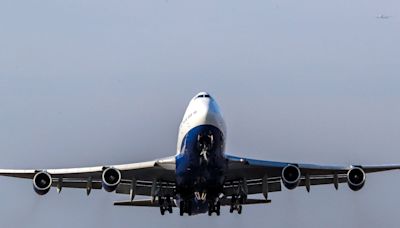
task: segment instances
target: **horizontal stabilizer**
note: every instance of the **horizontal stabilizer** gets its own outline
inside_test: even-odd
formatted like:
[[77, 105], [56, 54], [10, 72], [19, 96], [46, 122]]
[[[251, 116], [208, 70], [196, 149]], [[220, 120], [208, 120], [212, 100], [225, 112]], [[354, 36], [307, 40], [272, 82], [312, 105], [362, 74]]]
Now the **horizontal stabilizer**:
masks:
[[[114, 202], [114, 205], [117, 206], [134, 206], [151, 207], [158, 207], [160, 206], [158, 200], [151, 201], [153, 200], [150, 199], [144, 199], [142, 200], [137, 200], [129, 201], [131, 200], [125, 201], [118, 201]], [[172, 202], [173, 205], [171, 206], [175, 207], [177, 207], [176, 206], [174, 202]]]
[[271, 203], [271, 200], [259, 199], [248, 199], [242, 204], [244, 205], [259, 204], [264, 204]]
[[[246, 199], [246, 201], [242, 203], [242, 205], [246, 205], [259, 204], [264, 204], [271, 203], [271, 200], [259, 199]], [[231, 204], [231, 199], [225, 198], [224, 198], [220, 200], [221, 206], [230, 206]]]
[[[118, 201], [114, 202], [115, 207], [116, 206], [132, 206], [151, 207], [158, 207], [160, 206], [158, 200], [151, 201], [153, 200], [150, 199], [142, 199], [144, 200], [139, 200], [129, 201], [131, 200], [125, 201]], [[272, 200], [258, 199], [247, 199], [243, 204], [243, 205], [262, 204], [270, 203], [271, 201]], [[224, 199], [220, 199], [221, 206], [230, 206], [231, 204], [231, 199], [223, 198]], [[173, 207], [177, 207], [177, 206], [173, 200]]]

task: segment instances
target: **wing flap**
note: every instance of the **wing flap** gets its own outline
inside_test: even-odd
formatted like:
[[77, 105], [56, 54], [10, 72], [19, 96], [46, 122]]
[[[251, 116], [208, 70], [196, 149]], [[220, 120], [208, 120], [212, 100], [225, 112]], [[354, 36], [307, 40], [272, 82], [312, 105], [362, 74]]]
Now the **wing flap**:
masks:
[[[73, 188], [86, 189], [89, 187], [87, 181], [77, 180], [62, 180], [61, 185], [59, 185], [59, 181], [60, 180], [57, 179], [53, 180], [52, 187], [57, 187], [61, 186], [63, 188]], [[90, 188], [93, 189], [101, 189], [102, 187], [102, 183], [98, 181], [93, 181]]]
[[[332, 175], [328, 175], [324, 176], [311, 176], [310, 179], [310, 184], [311, 186], [316, 185], [321, 185], [332, 184], [336, 181], [334, 181], [334, 176]], [[338, 183], [345, 183], [347, 182], [347, 178], [345, 175], [341, 175], [339, 176], [338, 177]], [[303, 176], [300, 181], [299, 186], [306, 186], [306, 180]]]
[[[262, 192], [262, 179], [256, 179], [254, 180], [247, 180], [247, 193], [250, 194], [257, 194]], [[235, 182], [231, 182], [225, 183], [224, 188], [224, 195], [230, 196], [232, 195], [236, 195], [238, 194], [239, 182], [237, 181], [233, 181]], [[275, 178], [275, 179], [270, 180], [268, 183], [268, 192], [276, 192], [281, 191], [281, 184], [280, 180]]]

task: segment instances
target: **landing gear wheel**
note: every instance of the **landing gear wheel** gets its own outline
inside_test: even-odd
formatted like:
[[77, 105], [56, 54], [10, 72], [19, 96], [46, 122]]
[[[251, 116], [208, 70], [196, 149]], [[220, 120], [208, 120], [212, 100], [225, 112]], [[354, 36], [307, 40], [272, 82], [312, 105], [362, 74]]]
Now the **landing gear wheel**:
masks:
[[214, 206], [213, 202], [209, 202], [208, 207], [208, 215], [211, 216], [213, 212]]
[[161, 215], [164, 215], [167, 210], [171, 215], [172, 211], [172, 207], [171, 198], [168, 196], [164, 197], [163, 195], [163, 197], [159, 197], [159, 203], [160, 211]]
[[191, 201], [190, 201], [186, 203], [187, 207], [186, 207], [188, 215], [191, 216], [192, 214], [192, 206]]
[[182, 200], [180, 203], [180, 216], [183, 216], [184, 214], [184, 208], [185, 210], [184, 206], [184, 202]]
[[[186, 201], [181, 201], [179, 206], [180, 210], [180, 216], [183, 216], [185, 212], [186, 213], [190, 216], [192, 215], [192, 205], [191, 201], [188, 201], [184, 200]], [[172, 213], [172, 207], [167, 209], [170, 213]]]
[[215, 205], [214, 202], [209, 202], [208, 211], [208, 215], [211, 216], [214, 211], [218, 217], [220, 214], [220, 202], [217, 202]]
[[236, 210], [238, 213], [239, 214], [243, 213], [242, 212], [242, 204], [245, 202], [246, 196], [232, 196], [231, 201], [230, 209], [230, 213], [232, 213]]

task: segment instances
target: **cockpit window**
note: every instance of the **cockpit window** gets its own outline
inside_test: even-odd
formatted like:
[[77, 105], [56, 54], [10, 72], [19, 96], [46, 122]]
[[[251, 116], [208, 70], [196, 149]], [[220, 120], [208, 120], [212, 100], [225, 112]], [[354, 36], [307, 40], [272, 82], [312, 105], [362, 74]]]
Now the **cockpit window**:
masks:
[[206, 94], [200, 94], [202, 95], [198, 95], [196, 98], [196, 99], [199, 98], [210, 98], [210, 95]]

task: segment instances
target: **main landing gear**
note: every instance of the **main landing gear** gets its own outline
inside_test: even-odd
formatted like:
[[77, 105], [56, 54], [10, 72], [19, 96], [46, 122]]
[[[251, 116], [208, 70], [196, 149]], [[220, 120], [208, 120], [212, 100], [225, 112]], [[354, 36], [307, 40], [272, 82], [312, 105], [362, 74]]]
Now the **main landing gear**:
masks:
[[214, 201], [210, 201], [208, 207], [208, 215], [211, 216], [213, 212], [214, 213], [215, 212], [218, 217], [220, 214], [220, 202], [216, 202], [216, 204]]
[[160, 211], [161, 215], [164, 215], [166, 211], [168, 211], [171, 215], [173, 211], [172, 210], [172, 202], [170, 197], [164, 197], [159, 199]]
[[232, 213], [236, 210], [238, 213], [239, 214], [243, 213], [242, 212], [242, 206], [244, 199], [243, 201], [243, 197], [232, 196], [231, 201], [230, 209], [230, 213]]

